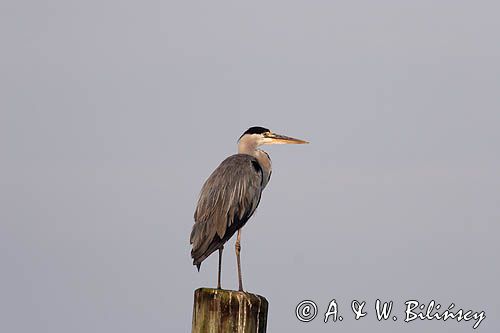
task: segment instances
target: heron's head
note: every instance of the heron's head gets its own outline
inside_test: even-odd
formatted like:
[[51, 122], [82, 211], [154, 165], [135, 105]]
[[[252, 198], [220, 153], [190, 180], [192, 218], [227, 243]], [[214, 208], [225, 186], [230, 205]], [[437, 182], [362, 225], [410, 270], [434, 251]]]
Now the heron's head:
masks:
[[306, 144], [310, 142], [278, 134], [271, 132], [269, 129], [261, 127], [251, 127], [243, 133], [238, 142], [240, 145], [242, 144], [255, 147], [254, 148], [262, 145], [279, 144]]

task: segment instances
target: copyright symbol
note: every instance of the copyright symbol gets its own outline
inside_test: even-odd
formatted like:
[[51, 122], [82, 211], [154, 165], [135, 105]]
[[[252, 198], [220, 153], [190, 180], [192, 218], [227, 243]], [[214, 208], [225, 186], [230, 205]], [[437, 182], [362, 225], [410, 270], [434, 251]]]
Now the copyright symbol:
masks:
[[313, 320], [316, 316], [317, 314], [317, 305], [312, 301], [308, 300], [304, 300], [297, 305], [296, 310], [296, 315], [297, 319], [303, 322], [309, 322]]

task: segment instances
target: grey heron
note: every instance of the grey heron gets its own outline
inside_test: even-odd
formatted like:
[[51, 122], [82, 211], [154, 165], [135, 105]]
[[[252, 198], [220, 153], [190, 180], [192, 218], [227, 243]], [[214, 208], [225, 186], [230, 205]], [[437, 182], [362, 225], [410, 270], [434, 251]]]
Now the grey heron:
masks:
[[201, 190], [194, 216], [195, 221], [190, 237], [192, 247], [191, 256], [199, 271], [202, 261], [218, 249], [219, 257], [217, 288], [221, 290], [221, 269], [222, 255], [224, 244], [238, 231], [235, 247], [237, 262], [239, 290], [243, 292], [240, 257], [241, 245], [241, 229], [251, 217], [260, 202], [262, 192], [269, 181], [271, 174], [271, 161], [269, 155], [258, 147], [263, 145], [276, 144], [306, 144], [306, 141], [273, 133], [269, 129], [261, 127], [251, 127], [242, 134], [238, 141], [238, 153], [226, 158], [213, 172], [205, 182]]

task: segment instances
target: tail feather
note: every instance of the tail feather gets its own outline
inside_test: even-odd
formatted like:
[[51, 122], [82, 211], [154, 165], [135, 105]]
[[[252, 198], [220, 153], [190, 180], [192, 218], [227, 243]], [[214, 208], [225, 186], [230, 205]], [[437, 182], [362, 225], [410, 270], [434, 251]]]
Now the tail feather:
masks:
[[191, 252], [191, 256], [193, 259], [193, 265], [196, 265], [199, 272], [201, 264], [207, 257], [220, 248], [232, 237], [237, 230], [244, 226], [251, 214], [241, 219], [235, 217], [233, 222], [227, 229], [222, 239], [214, 230], [206, 230], [208, 224], [204, 221], [194, 223], [191, 234], [190, 241], [193, 246]]
[[206, 221], [202, 221], [194, 224], [191, 234], [190, 241], [192, 245], [191, 256], [193, 259], [193, 265], [196, 265], [199, 272], [202, 261], [206, 258], [223, 244], [221, 240], [214, 231], [207, 230], [207, 225]]
[[205, 251], [200, 251], [200, 249], [197, 249], [193, 248], [191, 255], [193, 259], [193, 265], [196, 265], [199, 271], [202, 262], [210, 255], [221, 247], [225, 242], [225, 241], [221, 240], [217, 235], [212, 238], [212, 241], [208, 243], [208, 246]]

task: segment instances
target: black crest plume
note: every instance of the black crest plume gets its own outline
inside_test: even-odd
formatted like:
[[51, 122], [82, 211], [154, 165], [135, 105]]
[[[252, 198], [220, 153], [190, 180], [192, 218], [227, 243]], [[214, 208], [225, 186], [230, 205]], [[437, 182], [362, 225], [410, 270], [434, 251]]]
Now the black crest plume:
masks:
[[253, 126], [255, 127], [251, 127], [244, 132], [240, 137], [240, 140], [242, 136], [246, 134], [262, 134], [268, 132], [270, 132], [270, 130], [266, 128], [257, 126]]

